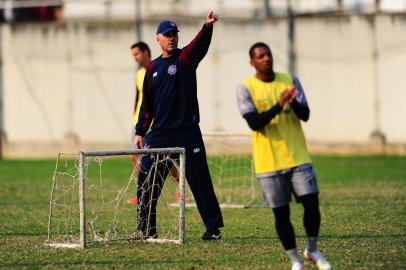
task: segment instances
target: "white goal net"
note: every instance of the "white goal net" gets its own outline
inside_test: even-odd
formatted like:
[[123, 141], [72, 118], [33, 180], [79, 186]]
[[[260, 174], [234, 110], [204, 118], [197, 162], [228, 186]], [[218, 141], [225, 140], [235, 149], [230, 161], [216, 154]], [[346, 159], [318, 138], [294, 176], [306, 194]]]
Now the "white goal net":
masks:
[[[59, 154], [54, 173], [50, 205], [47, 245], [58, 247], [74, 247], [85, 248], [88, 244], [103, 243], [122, 240], [133, 241], [144, 241], [164, 243], [184, 243], [184, 173], [185, 161], [184, 150], [179, 148], [167, 148], [165, 149], [146, 149], [138, 150], [81, 152], [77, 154]], [[144, 180], [139, 186], [137, 195], [138, 169], [143, 158], [147, 158], [152, 161]], [[170, 177], [164, 177], [173, 166], [179, 173], [174, 182]], [[134, 165], [130, 157], [135, 154], [139, 155], [137, 161]], [[173, 202], [177, 202], [177, 207], [169, 207]]]
[[[207, 161], [215, 192], [221, 208], [252, 208], [265, 207], [259, 184], [255, 176], [251, 150], [251, 137], [247, 134], [225, 133], [212, 133], [203, 135], [207, 154]], [[192, 207], [196, 206], [192, 193], [187, 184], [185, 196], [186, 207]], [[176, 206], [176, 202], [171, 205]]]
[[[76, 154], [61, 153], [57, 160], [53, 181], [49, 215], [48, 244], [52, 246], [84, 247], [89, 243], [104, 243], [112, 241], [125, 240], [131, 241], [136, 240], [156, 242], [184, 243], [184, 207], [194, 207], [195, 203], [191, 189], [185, 184], [185, 158], [178, 148], [165, 149], [146, 149], [140, 150], [83, 152]], [[207, 153], [207, 160], [216, 195], [222, 208], [241, 208], [264, 207], [261, 191], [254, 175], [250, 143], [250, 138], [246, 135], [225, 134], [204, 136]], [[142, 157], [149, 157], [154, 161], [152, 167], [144, 172], [145, 179], [140, 185], [143, 191], [137, 194], [138, 170]], [[138, 154], [137, 164], [133, 164], [130, 158], [134, 153]], [[143, 231], [145, 235], [139, 235], [139, 231]]]
[[217, 197], [222, 208], [245, 208], [264, 207], [263, 199], [258, 182], [255, 176], [252, 158], [251, 137], [247, 134], [223, 133], [204, 134], [204, 141], [206, 146], [207, 158], [213, 183]]

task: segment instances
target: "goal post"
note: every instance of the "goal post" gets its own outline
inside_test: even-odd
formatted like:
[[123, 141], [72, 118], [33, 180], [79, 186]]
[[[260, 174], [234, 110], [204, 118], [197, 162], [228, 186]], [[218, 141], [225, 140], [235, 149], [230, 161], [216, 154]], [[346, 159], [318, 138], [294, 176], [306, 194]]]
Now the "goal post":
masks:
[[[54, 247], [77, 248], [86, 248], [89, 243], [104, 243], [112, 241], [125, 240], [129, 241], [136, 240], [160, 243], [170, 243], [181, 244], [185, 241], [185, 150], [181, 148], [156, 148], [152, 149], [122, 150], [116, 151], [84, 151], [74, 154], [60, 153], [58, 156], [52, 186], [48, 224], [48, 239], [45, 244]], [[130, 155], [147, 156], [154, 157], [156, 162], [163, 162], [175, 165], [179, 173], [178, 183], [163, 180], [165, 184], [161, 187], [159, 202], [156, 210], [159, 221], [157, 226], [159, 238], [154, 237], [140, 239], [136, 238], [137, 228], [137, 206], [127, 204], [127, 199], [137, 193], [130, 190], [137, 190], [137, 165], [131, 164]], [[170, 202], [177, 197], [176, 190], [179, 194], [177, 206], [178, 210], [169, 207]], [[163, 166], [157, 163], [153, 166]]]

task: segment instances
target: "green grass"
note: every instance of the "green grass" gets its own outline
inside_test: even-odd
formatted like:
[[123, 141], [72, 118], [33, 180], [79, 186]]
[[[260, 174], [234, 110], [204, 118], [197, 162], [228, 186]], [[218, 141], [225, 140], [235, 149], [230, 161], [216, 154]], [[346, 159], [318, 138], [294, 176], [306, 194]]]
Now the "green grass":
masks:
[[[289, 262], [275, 234], [271, 209], [224, 209], [223, 214], [226, 227], [222, 230], [223, 240], [208, 243], [198, 240], [204, 229], [196, 209], [187, 209], [186, 232], [187, 236], [185, 245], [170, 245], [122, 242], [105, 245], [94, 245], [85, 250], [70, 250], [49, 248], [44, 246], [47, 235], [47, 220], [51, 183], [55, 164], [54, 160], [0, 160], [0, 268], [17, 268], [36, 269], [40, 268], [65, 269], [210, 269], [289, 269]], [[322, 223], [319, 246], [335, 269], [405, 269], [406, 259], [406, 157], [335, 157], [317, 156], [313, 158], [321, 191], [321, 201]], [[296, 230], [298, 248], [302, 251], [305, 244], [305, 235], [301, 222], [302, 210], [300, 205], [292, 203], [292, 221]], [[317, 269], [307, 263], [305, 269]]]

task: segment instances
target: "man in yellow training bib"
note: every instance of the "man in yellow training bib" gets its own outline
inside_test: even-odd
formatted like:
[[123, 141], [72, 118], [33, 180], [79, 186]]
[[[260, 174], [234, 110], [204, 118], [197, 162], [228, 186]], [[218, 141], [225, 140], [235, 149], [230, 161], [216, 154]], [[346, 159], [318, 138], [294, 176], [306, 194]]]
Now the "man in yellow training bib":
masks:
[[331, 269], [330, 265], [317, 248], [317, 243], [320, 224], [320, 216], [318, 195], [319, 191], [316, 178], [306, 144], [300, 121], [307, 121], [310, 113], [306, 98], [302, 87], [298, 78], [290, 75], [273, 71], [273, 60], [270, 48], [264, 43], [255, 43], [249, 51], [251, 65], [255, 68], [256, 74], [244, 80], [237, 90], [237, 99], [240, 112], [252, 130], [253, 155], [255, 172], [260, 184], [266, 205], [273, 209], [277, 234], [292, 262], [292, 270], [305, 269], [302, 261], [296, 249], [295, 233], [290, 220], [290, 211], [289, 204], [292, 192], [295, 197], [304, 207], [304, 225], [307, 236], [306, 248], [303, 257], [316, 263], [319, 269]]
[[[145, 42], [139, 41], [141, 42], [134, 43], [131, 47], [131, 54], [136, 62], [139, 66], [136, 76], [135, 86], [136, 90], [134, 106], [133, 115], [133, 127], [131, 133], [132, 137], [131, 138], [131, 149], [135, 149], [134, 144], [135, 130], [135, 126], [137, 125], [140, 108], [142, 101], [142, 96], [143, 92], [142, 89], [147, 67], [151, 61], [151, 54], [149, 46]], [[135, 167], [137, 162], [138, 156], [134, 154], [131, 158]]]

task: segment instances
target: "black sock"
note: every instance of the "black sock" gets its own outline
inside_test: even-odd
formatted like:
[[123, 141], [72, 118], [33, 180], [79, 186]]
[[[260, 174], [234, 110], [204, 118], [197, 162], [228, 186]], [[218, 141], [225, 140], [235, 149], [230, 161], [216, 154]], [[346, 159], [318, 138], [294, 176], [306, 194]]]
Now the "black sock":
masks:
[[318, 237], [320, 226], [320, 222], [321, 218], [320, 216], [319, 205], [318, 194], [310, 194], [308, 195], [302, 196], [301, 195], [300, 200], [304, 208], [304, 210], [303, 223], [308, 237]]
[[289, 204], [285, 206], [276, 208], [273, 208], [273, 210], [275, 218], [275, 225], [278, 236], [281, 241], [283, 246], [285, 250], [288, 250], [296, 248], [295, 235], [293, 227], [290, 221], [290, 211]]

